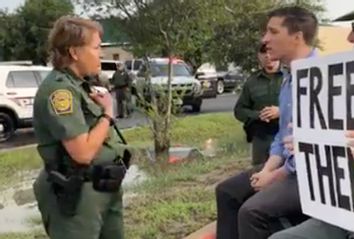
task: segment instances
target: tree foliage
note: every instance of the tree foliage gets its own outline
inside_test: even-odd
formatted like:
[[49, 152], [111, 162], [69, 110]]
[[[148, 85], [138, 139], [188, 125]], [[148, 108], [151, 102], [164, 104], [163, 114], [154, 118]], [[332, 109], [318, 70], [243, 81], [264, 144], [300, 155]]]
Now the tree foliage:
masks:
[[203, 56], [204, 49], [213, 34], [213, 27], [217, 22], [217, 12], [213, 9], [219, 9], [218, 2], [209, 0], [173, 0], [167, 1], [161, 0], [147, 1], [141, 0], [134, 1], [135, 5], [128, 1], [115, 0], [117, 5], [124, 13], [126, 17], [122, 20], [123, 29], [128, 35], [137, 55], [144, 55], [147, 53], [151, 55], [166, 56], [170, 53], [181, 57], [188, 62], [196, 69], [204, 60]]
[[195, 69], [204, 62], [211, 62], [219, 66], [225, 66], [229, 63], [233, 62], [248, 71], [257, 66], [256, 52], [262, 33], [267, 13], [274, 8], [287, 5], [299, 5], [311, 10], [321, 19], [324, 12], [323, 0], [206, 0], [133, 0], [106, 0], [99, 3], [88, 0], [72, 0], [76, 1], [83, 1], [87, 4], [110, 4], [120, 10], [119, 17], [121, 21], [122, 30], [126, 32], [133, 47], [136, 56], [151, 55], [167, 55], [165, 33], [169, 35], [169, 43], [173, 49], [173, 54], [181, 57], [189, 63]]
[[[89, 0], [74, 0], [83, 2], [90, 5], [110, 4], [119, 10], [119, 25], [127, 35], [137, 57], [162, 56], [171, 58], [176, 56], [182, 58], [190, 64], [195, 71], [203, 62], [211, 62], [221, 66], [232, 62], [246, 70], [249, 70], [257, 66], [256, 50], [259, 44], [267, 13], [270, 9], [295, 2], [294, 1], [278, 0], [158, 0], [114, 0], [95, 3]], [[171, 86], [172, 70], [171, 63], [169, 69], [168, 92], [166, 98], [160, 97], [151, 109], [156, 109], [152, 117], [155, 148], [161, 151], [168, 150], [169, 144], [169, 134], [171, 103]], [[322, 10], [320, 0], [303, 0], [296, 3], [318, 12]]]
[[30, 60], [38, 64], [46, 64], [48, 56], [47, 47], [47, 40], [48, 34], [52, 26], [56, 19], [63, 15], [73, 14], [73, 6], [69, 0], [48, 0], [44, 1], [40, 0], [27, 0], [24, 5], [20, 7], [13, 13], [8, 13], [4, 11], [0, 12], [0, 47], [2, 50], [3, 60]]
[[267, 13], [271, 10], [281, 6], [298, 5], [302, 6], [313, 11], [320, 17], [324, 10], [323, 5], [323, 1], [319, 0], [304, 0], [300, 1], [278, 0], [242, 0], [238, 1], [228, 0], [218, 0], [224, 2], [224, 11], [226, 15], [223, 22], [216, 26], [214, 35], [212, 39], [210, 39], [210, 46], [209, 50], [206, 54], [218, 65], [225, 65], [230, 62], [232, 62], [242, 67], [242, 70], [249, 71], [257, 66], [257, 61], [256, 54], [265, 25]]

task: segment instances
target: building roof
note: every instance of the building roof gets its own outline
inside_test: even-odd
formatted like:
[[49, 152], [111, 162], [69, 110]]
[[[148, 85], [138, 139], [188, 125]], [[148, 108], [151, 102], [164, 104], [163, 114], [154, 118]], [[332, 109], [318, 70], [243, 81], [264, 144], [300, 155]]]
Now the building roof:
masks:
[[345, 21], [354, 20], [354, 11], [353, 11], [351, 12], [350, 12], [346, 14], [335, 19], [333, 20], [336, 21]]

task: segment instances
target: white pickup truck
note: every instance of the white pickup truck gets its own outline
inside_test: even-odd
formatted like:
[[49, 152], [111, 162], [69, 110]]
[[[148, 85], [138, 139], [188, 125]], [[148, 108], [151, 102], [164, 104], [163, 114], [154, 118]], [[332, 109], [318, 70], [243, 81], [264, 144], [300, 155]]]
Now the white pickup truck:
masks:
[[[202, 103], [202, 90], [201, 83], [192, 75], [184, 61], [176, 59], [172, 60], [173, 73], [172, 80], [172, 89], [173, 93], [180, 94], [182, 102], [180, 102], [180, 105], [187, 105], [191, 106], [194, 112], [200, 112]], [[168, 68], [169, 58], [150, 58], [149, 61], [149, 67], [151, 71], [151, 84], [157, 88], [167, 88], [168, 76]], [[145, 73], [146, 67], [141, 67], [141, 70], [138, 72], [136, 81], [133, 83], [138, 87], [144, 86], [146, 84]], [[144, 96], [149, 97], [148, 94]]]

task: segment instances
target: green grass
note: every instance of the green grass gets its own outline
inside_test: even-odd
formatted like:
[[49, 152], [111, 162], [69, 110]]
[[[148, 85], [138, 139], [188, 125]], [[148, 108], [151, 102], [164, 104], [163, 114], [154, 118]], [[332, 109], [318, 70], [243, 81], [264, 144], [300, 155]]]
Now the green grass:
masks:
[[[164, 165], [163, 171], [158, 170], [140, 185], [126, 189], [126, 194], [139, 195], [127, 199], [127, 206], [124, 212], [126, 238], [133, 239], [167, 239], [182, 238], [215, 219], [215, 205], [214, 186], [225, 178], [248, 165], [247, 160], [243, 160], [248, 154], [248, 150], [240, 124], [233, 118], [232, 114], [222, 113], [216, 114], [202, 115], [178, 119], [173, 125], [172, 136], [172, 144], [195, 146], [202, 148], [206, 140], [211, 139], [217, 144], [218, 150], [214, 158], [201, 158], [193, 159], [177, 164]], [[34, 149], [24, 149], [0, 154], [0, 179], [0, 183], [10, 180], [11, 174], [19, 170], [39, 168], [41, 163]], [[124, 133], [129, 142], [135, 146], [152, 145], [150, 133], [147, 128], [137, 128]], [[0, 239], [19, 239], [46, 238], [42, 229], [30, 233], [4, 234], [0, 235]], [[40, 221], [33, 217], [30, 222], [37, 225]], [[148, 172], [152, 172], [150, 163]], [[141, 167], [147, 167], [147, 164], [142, 164]], [[3, 177], [4, 172], [9, 178]], [[16, 158], [12, 161], [14, 154]]]
[[215, 219], [215, 209], [214, 196], [211, 190], [206, 191], [200, 188], [194, 188], [187, 191], [183, 190], [175, 191], [175, 194], [164, 193], [160, 194], [158, 198], [151, 196], [145, 196], [143, 201], [142, 199], [139, 207], [126, 209], [126, 216], [130, 211], [132, 215], [127, 216], [126, 230], [127, 238], [136, 239], [144, 238], [148, 239], [165, 238], [180, 238], [194, 229], [194, 223], [188, 225], [184, 222], [191, 222], [195, 221], [203, 223], [203, 224], [207, 222], [206, 218]]
[[[231, 113], [215, 113], [213, 114], [206, 114], [176, 119], [173, 122], [171, 134], [172, 144], [186, 144], [196, 146], [202, 146], [205, 141], [211, 138], [213, 139], [220, 140], [224, 138], [228, 138], [242, 134], [242, 127], [235, 119]], [[127, 139], [127, 141], [135, 145], [143, 143], [152, 143], [152, 136], [151, 131], [146, 127], [126, 131], [124, 135]]]
[[46, 237], [44, 230], [38, 229], [35, 230], [31, 232], [25, 233], [12, 233], [0, 234], [0, 239], [48, 239], [48, 237]]
[[42, 164], [42, 162], [37, 152], [35, 147], [30, 147], [24, 149], [16, 150], [3, 153], [0, 153], [0, 189], [7, 186], [11, 183], [17, 182], [21, 180], [25, 171], [40, 168]]
[[[134, 203], [125, 209], [125, 214], [127, 238], [138, 239], [142, 238], [146, 239], [161, 238], [182, 238], [206, 224], [216, 219], [214, 186], [229, 175], [233, 175], [236, 171], [246, 167], [249, 163], [238, 155], [226, 154], [217, 158], [205, 160], [198, 160], [180, 165], [171, 165], [161, 176], [152, 177], [133, 190], [139, 193], [138, 197], [131, 199]], [[244, 153], [240, 155], [244, 156]]]
[[[189, 117], [186, 117], [175, 120], [173, 126], [171, 133], [172, 139], [172, 145], [185, 145], [199, 147], [203, 147], [207, 139], [213, 139], [218, 145], [229, 144], [224, 147], [227, 151], [233, 150], [237, 143], [230, 140], [236, 137], [238, 141], [242, 144], [244, 138], [239, 136], [243, 134], [241, 125], [236, 121], [231, 113], [218, 113], [216, 114], [207, 114]], [[21, 149], [0, 153], [0, 185], [7, 185], [12, 182], [16, 182], [21, 180], [21, 171], [41, 168], [42, 162], [34, 146], [30, 148]], [[124, 134], [130, 144], [134, 146], [152, 146], [153, 144], [151, 133], [148, 127], [142, 127], [124, 132]]]

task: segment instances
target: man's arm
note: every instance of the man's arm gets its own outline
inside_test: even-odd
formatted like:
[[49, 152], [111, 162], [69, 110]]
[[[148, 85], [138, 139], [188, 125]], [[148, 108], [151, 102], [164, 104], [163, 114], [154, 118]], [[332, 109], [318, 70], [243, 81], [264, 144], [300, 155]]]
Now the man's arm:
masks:
[[259, 115], [259, 111], [252, 109], [253, 105], [249, 88], [249, 83], [250, 79], [248, 79], [244, 86], [240, 96], [234, 108], [234, 114], [235, 118], [244, 123], [251, 120], [255, 120], [258, 119]]
[[270, 156], [266, 163], [265, 164], [263, 169], [261, 170], [272, 171], [280, 167], [283, 163], [283, 158], [282, 156], [284, 148], [284, 145], [280, 135], [280, 134], [279, 130], [278, 132], [274, 138], [274, 139], [270, 147]]
[[110, 79], [111, 86], [112, 84], [115, 88], [115, 81], [116, 83], [115, 79], [117, 74], [117, 71], [115, 71]]

